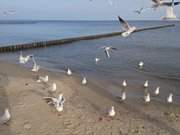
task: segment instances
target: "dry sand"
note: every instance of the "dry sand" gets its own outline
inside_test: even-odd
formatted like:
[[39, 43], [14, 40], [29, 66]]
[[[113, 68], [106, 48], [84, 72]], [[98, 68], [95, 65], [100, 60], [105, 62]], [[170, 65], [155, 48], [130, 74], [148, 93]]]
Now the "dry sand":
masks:
[[[95, 84], [100, 82], [96, 82], [90, 79], [87, 85], [81, 85], [81, 79], [77, 76], [68, 76], [64, 73], [51, 72], [42, 70], [38, 73], [33, 73], [28, 69], [21, 66], [1, 61], [0, 66], [0, 114], [1, 116], [5, 107], [9, 107], [12, 117], [11, 121], [6, 125], [0, 125], [0, 135], [73, 135], [144, 135], [180, 135], [180, 109], [179, 105], [169, 105], [160, 102], [154, 101], [148, 105], [145, 105], [141, 98], [133, 99], [129, 98], [126, 102], [122, 103], [115, 97], [113, 95], [99, 87]], [[56, 96], [61, 92], [65, 95], [66, 100], [63, 112], [59, 113], [51, 106], [48, 105], [43, 99], [43, 97], [51, 95], [48, 91], [47, 84], [37, 83], [35, 79], [37, 75], [49, 75], [49, 84], [56, 81], [58, 90], [54, 93], [52, 95]], [[116, 115], [113, 119], [106, 116], [106, 111], [111, 105], [115, 105]]]

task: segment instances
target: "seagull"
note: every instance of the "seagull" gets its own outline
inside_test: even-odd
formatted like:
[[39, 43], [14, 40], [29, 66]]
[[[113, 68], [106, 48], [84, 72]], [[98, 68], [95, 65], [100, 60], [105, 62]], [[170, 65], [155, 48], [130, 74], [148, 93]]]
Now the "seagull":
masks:
[[47, 78], [49, 78], [47, 74], [45, 77], [39, 76], [38, 80], [36, 81], [39, 82], [46, 82], [44, 83], [48, 82], [49, 79]]
[[160, 92], [160, 87], [159, 86], [155, 89], [154, 94], [156, 96], [158, 96]]
[[8, 108], [7, 107], [4, 111], [4, 113], [0, 118], [0, 124], [7, 124], [7, 122], [11, 119], [11, 115]]
[[149, 85], [148, 80], [146, 80], [144, 84], [144, 88], [147, 88]]
[[63, 110], [63, 105], [65, 101], [65, 98], [64, 98], [62, 93], [60, 94], [59, 95], [57, 98], [53, 97], [44, 97], [44, 98], [47, 102], [49, 105], [53, 105], [56, 109], [58, 112], [62, 112]]
[[126, 97], [126, 92], [124, 90], [121, 95], [121, 101], [125, 101], [127, 96]]
[[98, 63], [100, 60], [101, 59], [96, 57], [95, 59], [94, 59], [96, 64], [98, 64]]
[[123, 37], [127, 37], [128, 36], [136, 30], [136, 27], [132, 26], [131, 26], [124, 20], [119, 16], [118, 15], [119, 22], [120, 22], [122, 26], [125, 31], [121, 34]]
[[82, 84], [84, 85], [87, 84], [87, 80], [85, 76], [82, 80]]
[[140, 61], [138, 65], [141, 70], [144, 66], [144, 65], [143, 61]]
[[140, 15], [144, 9], [143, 7], [138, 10], [135, 10], [134, 12]]
[[171, 92], [167, 98], [167, 103], [172, 103], [173, 101], [173, 94]]
[[177, 19], [177, 18], [174, 12], [173, 6], [167, 6], [166, 13], [166, 15], [162, 17], [161, 18], [161, 19], [166, 20], [173, 19]]
[[108, 116], [113, 117], [115, 116], [115, 111], [114, 106], [110, 106], [112, 107], [108, 110]]
[[37, 64], [34, 57], [32, 57], [33, 59], [32, 58], [33, 62], [33, 69], [32, 67], [31, 71], [36, 72], [38, 72], [40, 68], [39, 64], [38, 66]]
[[55, 92], [57, 90], [57, 86], [56, 83], [53, 83], [49, 88], [50, 91]]
[[16, 11], [14, 10], [7, 10], [9, 11], [4, 11], [3, 14], [7, 16], [8, 15], [14, 15]]
[[150, 101], [150, 93], [147, 93], [144, 97], [144, 99], [145, 103], [149, 103]]
[[127, 87], [127, 81], [125, 79], [122, 84], [122, 85], [124, 88]]
[[104, 46], [100, 48], [103, 48], [106, 55], [108, 59], [110, 58], [110, 54], [109, 51], [112, 50], [116, 50], [118, 49], [111, 46]]
[[23, 56], [22, 54], [22, 50], [20, 53], [19, 59], [19, 63], [22, 64], [26, 64], [29, 60], [29, 59], [33, 57], [32, 55]]
[[180, 4], [180, 2], [174, 2], [174, 0], [171, 1], [173, 2], [164, 2], [164, 0], [152, 0], [153, 4], [153, 6], [151, 7], [156, 8], [163, 6], [175, 6]]
[[68, 67], [67, 71], [67, 75], [70, 75], [68, 76], [72, 75], [72, 72]]

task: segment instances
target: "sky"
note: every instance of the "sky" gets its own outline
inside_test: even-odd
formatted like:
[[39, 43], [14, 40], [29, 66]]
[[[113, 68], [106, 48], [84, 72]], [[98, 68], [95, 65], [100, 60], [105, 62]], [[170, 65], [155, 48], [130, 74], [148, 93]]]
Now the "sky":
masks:
[[[148, 10], [139, 15], [133, 12], [134, 10], [139, 9], [142, 7], [150, 7], [152, 3], [151, 4], [151, 0], [0, 0], [0, 20], [115, 20], [117, 19], [117, 15], [119, 15], [128, 20], [159, 20], [160, 18], [161, 17], [165, 15], [165, 8], [162, 8], [155, 11], [151, 10]], [[175, 12], [178, 17], [180, 17], [180, 6], [176, 6], [178, 7], [175, 7]]]

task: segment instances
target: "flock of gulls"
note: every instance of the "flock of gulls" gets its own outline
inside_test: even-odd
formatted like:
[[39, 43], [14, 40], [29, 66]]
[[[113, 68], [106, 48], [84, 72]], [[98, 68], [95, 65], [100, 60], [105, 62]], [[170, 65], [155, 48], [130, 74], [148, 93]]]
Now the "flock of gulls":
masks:
[[[43, 99], [47, 101], [47, 104], [52, 105], [58, 112], [62, 112], [63, 110], [64, 104], [66, 100], [65, 99], [62, 93], [61, 93], [56, 97], [44, 97]], [[22, 52], [20, 52], [19, 61], [20, 64], [25, 64], [30, 60], [32, 60], [33, 64], [31, 71], [34, 72], [38, 72], [40, 68], [40, 65], [38, 65], [35, 59], [34, 55], [31, 55], [23, 56]], [[127, 37], [137, 30], [135, 26], [131, 26], [124, 20], [119, 16], [118, 17], [119, 21], [122, 25], [123, 30], [124, 30], [121, 35], [123, 36], [121, 37]], [[152, 0], [154, 3], [152, 7], [156, 9], [157, 8], [162, 6], [166, 6], [171, 7], [180, 4], [180, 2], [174, 2], [174, 0], [171, 1], [173, 2], [165, 2], [162, 0]], [[144, 95], [144, 102], [146, 103], [150, 103], [151, 99], [151, 95], [150, 92], [148, 92], [147, 88], [149, 87], [149, 83], [147, 79], [144, 83], [143, 87], [145, 88]], [[4, 113], [0, 118], [0, 124], [7, 124], [7, 122], [11, 119], [11, 115], [8, 108], [7, 107], [4, 111]], [[99, 48], [104, 51], [104, 52], [108, 60], [109, 58], [110, 60], [110, 51], [115, 51], [118, 49], [111, 46], [104, 46]], [[49, 77], [46, 75], [44, 76], [39, 76], [37, 80], [35, 81], [38, 83], [46, 83], [49, 81]], [[114, 117], [116, 113], [115, 112], [115, 107], [113, 106], [112, 105], [108, 111], [107, 110], [107, 115], [111, 117]], [[166, 102], [169, 104], [173, 103], [173, 93], [169, 93], [169, 94], [166, 99]], [[51, 92], [55, 92], [57, 89], [57, 85], [53, 81], [52, 85], [49, 85], [49, 89]], [[122, 90], [120, 98], [121, 98], [121, 101], [125, 101], [127, 97], [125, 89]], [[153, 94], [155, 96], [159, 96], [160, 92], [160, 88], [158, 85], [155, 90]], [[140, 70], [143, 69], [144, 65], [144, 61], [140, 61], [138, 65], [138, 66]], [[86, 85], [87, 83], [87, 78], [85, 77], [83, 77], [82, 82], [81, 80], [82, 85]], [[72, 76], [72, 72], [70, 68], [69, 69], [68, 67], [66, 72], [68, 76]], [[125, 79], [122, 83], [123, 88], [125, 88], [128, 86], [127, 82]], [[96, 57], [95, 59], [94, 57], [95, 64], [99, 64], [98, 63], [101, 59]], [[146, 9], [142, 8], [139, 10], [134, 11], [139, 14], [141, 14], [142, 11]]]
[[[134, 12], [140, 15], [142, 12], [153, 9], [156, 10], [159, 8], [164, 7], [168, 8], [166, 10], [166, 15], [162, 17], [161, 18], [161, 19], [166, 20], [172, 20], [177, 19], [177, 18], [174, 12], [174, 7], [180, 4], [180, 1], [176, 2], [173, 0], [172, 0], [169, 2], [170, 1], [158, 0], [151, 0], [153, 4], [151, 5], [153, 6], [147, 7], [141, 7], [140, 9], [134, 10]], [[107, 0], [107, 2], [110, 3], [108, 4], [112, 6], [113, 4], [113, 0]], [[88, 0], [92, 2], [94, 0]]]

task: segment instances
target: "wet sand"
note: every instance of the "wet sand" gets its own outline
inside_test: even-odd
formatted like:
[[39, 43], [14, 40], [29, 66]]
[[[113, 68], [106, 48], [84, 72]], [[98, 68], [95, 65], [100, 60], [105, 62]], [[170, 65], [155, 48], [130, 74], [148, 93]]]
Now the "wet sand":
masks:
[[[46, 70], [42, 70], [38, 73], [33, 73], [27, 68], [14, 64], [1, 61], [0, 64], [0, 115], [2, 115], [4, 108], [9, 106], [12, 118], [8, 125], [0, 125], [0, 134], [5, 135], [41, 135], [39, 134], [48, 135], [91, 135], [167, 135], [180, 135], [180, 108], [178, 104], [167, 105], [166, 103], [159, 101], [155, 98], [152, 98], [152, 102], [149, 104], [144, 104], [142, 97], [128, 97], [127, 101], [121, 103], [117, 97], [119, 94], [114, 94], [122, 89], [120, 85], [115, 88], [108, 87], [109, 91], [103, 88], [109, 83], [92, 77], [88, 78], [88, 85], [81, 85], [81, 79], [78, 75], [68, 76], [63, 72], [51, 72]], [[63, 112], [59, 113], [52, 107], [47, 104], [43, 99], [43, 97], [52, 95], [56, 96], [62, 92], [66, 99]], [[41, 83], [37, 83], [35, 79], [37, 75], [49, 75], [49, 84], [56, 82], [58, 90], [54, 93], [48, 93], [47, 84]], [[106, 111], [111, 105], [115, 105], [116, 115], [113, 119], [106, 116]], [[128, 86], [128, 89], [134, 89], [134, 86]], [[112, 88], [114, 89], [114, 93], [110, 92]]]

